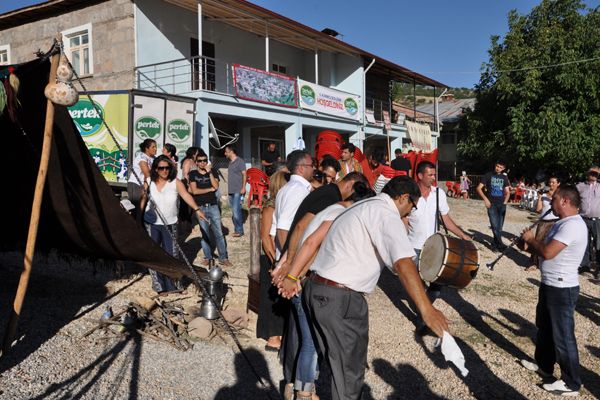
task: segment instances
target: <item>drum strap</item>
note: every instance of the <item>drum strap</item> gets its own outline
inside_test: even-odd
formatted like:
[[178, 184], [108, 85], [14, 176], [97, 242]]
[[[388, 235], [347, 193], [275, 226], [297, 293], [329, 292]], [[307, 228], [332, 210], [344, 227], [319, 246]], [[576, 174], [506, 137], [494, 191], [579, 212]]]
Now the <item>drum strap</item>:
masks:
[[436, 226], [435, 227], [435, 232], [438, 232], [440, 222], [444, 229], [445, 233], [445, 234], [449, 234], [446, 226], [442, 218], [439, 208], [439, 189], [440, 188], [436, 187], [436, 215], [435, 222]]

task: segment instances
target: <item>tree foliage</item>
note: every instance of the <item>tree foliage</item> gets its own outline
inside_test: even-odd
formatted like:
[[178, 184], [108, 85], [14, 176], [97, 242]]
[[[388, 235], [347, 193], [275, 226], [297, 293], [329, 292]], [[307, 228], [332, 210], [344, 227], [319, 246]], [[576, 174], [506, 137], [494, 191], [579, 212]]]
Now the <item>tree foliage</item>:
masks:
[[[508, 14], [509, 31], [502, 40], [497, 36], [492, 37], [488, 63], [483, 65], [480, 81], [476, 87], [477, 103], [473, 111], [465, 115], [461, 125], [463, 132], [459, 139], [458, 152], [467, 159], [479, 161], [488, 166], [496, 159], [504, 158], [514, 170], [533, 171], [539, 168], [557, 170], [572, 173], [580, 173], [592, 164], [596, 164], [600, 155], [600, 11], [587, 8], [580, 0], [544, 0], [527, 15], [518, 15], [515, 9]], [[574, 60], [596, 60], [574, 63]]]

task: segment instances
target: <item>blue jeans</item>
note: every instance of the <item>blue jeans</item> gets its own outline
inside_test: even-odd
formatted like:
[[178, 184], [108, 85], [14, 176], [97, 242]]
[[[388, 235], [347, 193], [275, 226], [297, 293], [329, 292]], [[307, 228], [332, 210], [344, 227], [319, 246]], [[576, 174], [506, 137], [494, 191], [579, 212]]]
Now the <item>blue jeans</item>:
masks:
[[539, 291], [539, 299], [536, 311], [536, 325], [538, 329], [536, 342], [535, 359], [541, 370], [548, 373], [553, 373], [554, 365], [557, 361], [561, 369], [561, 378], [570, 390], [579, 390], [581, 386], [581, 380], [579, 371], [580, 367], [576, 340], [574, 332], [574, 312], [579, 292], [579, 286], [567, 288], [558, 288], [541, 284]]
[[492, 201], [491, 206], [487, 211], [491, 227], [493, 233], [494, 243], [496, 247], [503, 247], [502, 238], [502, 229], [504, 222], [506, 211], [506, 205], [502, 203], [493, 203]]
[[[146, 229], [152, 240], [158, 244], [169, 254], [174, 257], [177, 257], [176, 243], [173, 241], [173, 237], [177, 238], [177, 233], [176, 224], [166, 226], [164, 225], [145, 223]], [[148, 269], [152, 280], [152, 289], [159, 293], [164, 292], [169, 292], [178, 289], [177, 284], [172, 279], [165, 275], [152, 269]], [[173, 232], [173, 236], [172, 236], [169, 231]]]
[[297, 315], [298, 324], [300, 332], [300, 340], [301, 344], [296, 365], [295, 389], [301, 391], [310, 392], [314, 391], [314, 383], [318, 377], [318, 356], [313, 339], [309, 320], [303, 306], [301, 296], [294, 296], [291, 300], [294, 306], [294, 310]]
[[229, 194], [228, 196], [230, 205], [232, 212], [232, 219], [234, 226], [234, 232], [242, 235], [244, 234], [243, 227], [243, 218], [241, 200], [241, 195], [238, 191], [238, 193]]
[[202, 236], [201, 244], [203, 251], [205, 260], [209, 260], [213, 258], [213, 248], [216, 246], [219, 256], [219, 260], [223, 261], [228, 259], [227, 249], [221, 226], [221, 217], [218, 206], [216, 205], [200, 206], [201, 211], [205, 214], [207, 221], [205, 220], [200, 221], [201, 238]]

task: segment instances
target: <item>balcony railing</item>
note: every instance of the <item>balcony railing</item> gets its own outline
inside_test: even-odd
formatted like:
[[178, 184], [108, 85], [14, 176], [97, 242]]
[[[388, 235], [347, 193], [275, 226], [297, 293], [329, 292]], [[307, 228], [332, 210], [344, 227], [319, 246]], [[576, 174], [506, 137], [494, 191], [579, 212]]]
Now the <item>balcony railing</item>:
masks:
[[223, 93], [230, 95], [234, 94], [234, 88], [231, 64], [218, 59], [202, 56], [187, 58], [146, 65], [135, 68], [136, 88], [144, 90], [174, 94], [187, 94], [201, 90]]

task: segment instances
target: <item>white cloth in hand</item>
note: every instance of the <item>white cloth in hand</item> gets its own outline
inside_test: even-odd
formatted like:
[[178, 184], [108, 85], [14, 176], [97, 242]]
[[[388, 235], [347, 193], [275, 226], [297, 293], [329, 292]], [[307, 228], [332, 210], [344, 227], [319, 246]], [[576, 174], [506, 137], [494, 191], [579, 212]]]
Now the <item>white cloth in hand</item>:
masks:
[[467, 376], [469, 371], [465, 367], [465, 360], [464, 356], [462, 352], [458, 346], [455, 340], [448, 332], [444, 331], [443, 333], [443, 337], [438, 339], [435, 346], [437, 347], [441, 345], [441, 349], [446, 361], [452, 362], [460, 371], [463, 377]]

